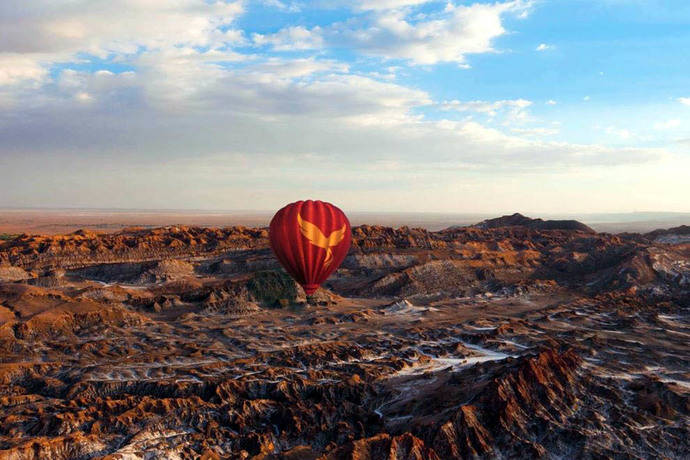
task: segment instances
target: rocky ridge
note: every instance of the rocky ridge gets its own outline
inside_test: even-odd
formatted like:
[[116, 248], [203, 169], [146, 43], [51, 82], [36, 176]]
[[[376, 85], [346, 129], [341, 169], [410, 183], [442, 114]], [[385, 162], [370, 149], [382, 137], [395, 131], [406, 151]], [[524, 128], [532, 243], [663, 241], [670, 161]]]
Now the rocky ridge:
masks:
[[0, 459], [166, 458], [311, 459], [618, 458], [685, 458], [690, 450], [690, 379], [687, 342], [690, 331], [690, 249], [686, 243], [657, 242], [656, 237], [598, 234], [579, 228], [538, 228], [511, 223], [501, 226], [451, 228], [436, 233], [420, 229], [361, 226], [353, 229], [353, 247], [344, 264], [318, 294], [318, 306], [306, 306], [303, 292], [279, 269], [268, 250], [265, 229], [172, 227], [150, 230], [133, 229], [111, 234], [78, 233], [55, 237], [25, 236], [1, 243], [0, 296]]
[[574, 220], [546, 220], [529, 218], [519, 213], [515, 214], [487, 220], [480, 222], [474, 226], [484, 229], [517, 226], [540, 230], [568, 230], [579, 231], [592, 234], [596, 233], [593, 229], [578, 221]]

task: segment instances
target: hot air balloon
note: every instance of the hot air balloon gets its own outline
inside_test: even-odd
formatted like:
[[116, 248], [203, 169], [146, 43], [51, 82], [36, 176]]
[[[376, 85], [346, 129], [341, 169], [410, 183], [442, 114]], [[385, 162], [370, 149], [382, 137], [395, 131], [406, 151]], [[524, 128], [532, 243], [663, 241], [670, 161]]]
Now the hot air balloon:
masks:
[[269, 231], [271, 248], [284, 269], [304, 288], [309, 303], [313, 303], [313, 294], [317, 289], [338, 267], [347, 255], [352, 240], [350, 223], [344, 213], [337, 207], [327, 202], [307, 200], [289, 204], [278, 211], [271, 221]]

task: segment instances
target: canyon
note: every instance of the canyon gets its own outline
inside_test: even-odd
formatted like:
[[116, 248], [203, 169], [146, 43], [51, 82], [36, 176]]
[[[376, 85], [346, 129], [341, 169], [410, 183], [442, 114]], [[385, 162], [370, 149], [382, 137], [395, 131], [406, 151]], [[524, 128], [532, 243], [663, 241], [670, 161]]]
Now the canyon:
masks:
[[303, 291], [283, 272], [269, 249], [267, 228], [174, 226], [123, 229], [109, 234], [83, 230], [63, 235], [18, 234], [0, 241], [0, 459], [147, 459], [152, 458], [325, 459], [608, 458], [688, 458], [690, 449], [690, 227], [684, 226], [644, 233], [599, 233], [576, 221], [547, 221], [515, 215], [434, 231], [418, 228], [360, 225], [353, 228], [353, 245], [343, 264], [316, 294], [316, 305], [307, 305]]

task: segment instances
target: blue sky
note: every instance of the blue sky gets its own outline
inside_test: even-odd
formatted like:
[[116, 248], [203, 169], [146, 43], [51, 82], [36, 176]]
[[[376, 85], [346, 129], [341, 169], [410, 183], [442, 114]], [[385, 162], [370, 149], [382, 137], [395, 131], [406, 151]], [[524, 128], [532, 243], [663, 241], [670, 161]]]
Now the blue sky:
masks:
[[397, 211], [574, 213], [642, 211], [688, 211], [690, 156], [690, 32], [690, 4], [679, 1], [589, 0], [530, 1], [318, 0], [310, 1], [92, 0], [9, 0], [0, 4], [0, 174], [3, 190], [0, 206], [228, 209], [274, 209], [288, 201], [309, 197], [330, 200], [352, 210]]

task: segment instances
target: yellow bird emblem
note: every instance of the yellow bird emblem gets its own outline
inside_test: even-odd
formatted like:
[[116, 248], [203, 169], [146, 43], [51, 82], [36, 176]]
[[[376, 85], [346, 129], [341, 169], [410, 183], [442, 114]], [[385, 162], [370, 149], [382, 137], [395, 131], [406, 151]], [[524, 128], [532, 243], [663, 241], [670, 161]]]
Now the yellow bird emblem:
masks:
[[298, 224], [302, 235], [309, 240], [311, 244], [321, 248], [326, 249], [326, 257], [324, 261], [324, 267], [328, 266], [332, 261], [333, 256], [331, 248], [337, 246], [345, 238], [346, 226], [344, 223], [341, 229], [333, 231], [329, 236], [325, 236], [321, 230], [317, 226], [310, 222], [302, 219], [298, 212], [297, 217]]

